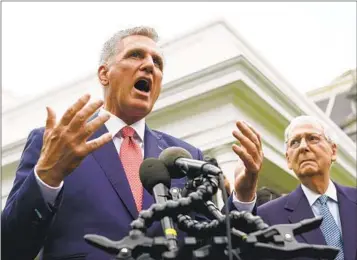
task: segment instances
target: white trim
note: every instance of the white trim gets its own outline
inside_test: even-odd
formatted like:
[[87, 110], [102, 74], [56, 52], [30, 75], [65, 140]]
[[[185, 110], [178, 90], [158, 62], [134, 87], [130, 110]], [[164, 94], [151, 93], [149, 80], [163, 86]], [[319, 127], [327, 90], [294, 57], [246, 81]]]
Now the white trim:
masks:
[[331, 113], [335, 103], [336, 95], [337, 94], [332, 94], [330, 98], [325, 112], [326, 116], [330, 117]]

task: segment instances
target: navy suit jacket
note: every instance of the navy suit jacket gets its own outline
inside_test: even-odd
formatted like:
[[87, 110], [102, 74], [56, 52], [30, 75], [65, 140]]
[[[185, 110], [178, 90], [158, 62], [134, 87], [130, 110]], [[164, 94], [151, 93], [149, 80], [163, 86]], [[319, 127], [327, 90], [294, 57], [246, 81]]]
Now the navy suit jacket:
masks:
[[[266, 203], [257, 208], [256, 213], [270, 226], [279, 224], [296, 223], [304, 219], [315, 217], [304, 193], [300, 185], [299, 185], [297, 189], [287, 195], [284, 196]], [[337, 194], [340, 218], [341, 222], [344, 247], [344, 254], [345, 260], [357, 260], [357, 190], [354, 188], [343, 186], [335, 183]], [[320, 227], [309, 232], [296, 236], [297, 241], [302, 243], [326, 245], [326, 242], [320, 229]], [[234, 207], [230, 197], [230, 208]]]
[[[34, 167], [38, 160], [43, 142], [44, 129], [40, 128], [32, 131], [29, 136], [18, 167], [14, 184], [1, 217], [2, 237], [2, 259], [21, 260], [33, 259], [43, 246], [42, 259], [89, 259], [93, 260], [104, 259], [110, 259], [109, 255], [87, 244], [82, 237], [86, 234], [99, 234], [114, 240], [120, 240], [130, 232], [130, 223], [137, 218], [138, 214], [128, 182], [116, 149], [112, 141], [87, 156], [82, 162], [64, 181], [64, 185], [58, 197], [54, 206], [48, 205], [44, 200], [34, 174]], [[146, 125], [144, 141], [144, 158], [152, 157], [157, 158], [163, 149], [172, 146], [179, 146], [189, 151], [195, 160], [202, 160], [203, 156], [200, 150], [178, 139], [161, 132], [151, 130]], [[150, 236], [162, 236], [160, 223], [156, 223], [146, 232]], [[144, 190], [143, 209], [147, 208], [154, 203], [154, 198]], [[172, 186], [183, 188], [186, 179], [172, 179]], [[96, 138], [105, 133], [107, 129], [103, 125], [90, 139]]]

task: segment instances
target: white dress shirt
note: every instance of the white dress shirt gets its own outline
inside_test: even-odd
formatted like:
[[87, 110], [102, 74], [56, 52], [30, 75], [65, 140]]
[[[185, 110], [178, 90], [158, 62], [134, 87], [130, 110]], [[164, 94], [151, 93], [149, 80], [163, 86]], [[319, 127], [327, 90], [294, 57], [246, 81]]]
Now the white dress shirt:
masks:
[[257, 197], [256, 193], [253, 201], [249, 202], [243, 202], [239, 201], [236, 195], [236, 193], [233, 189], [233, 199], [232, 201], [237, 210], [242, 211], [252, 212], [256, 202]]
[[[126, 123], [116, 116], [101, 108], [98, 114], [99, 115], [106, 113], [110, 115], [109, 120], [105, 122], [105, 126], [108, 130], [108, 132], [112, 134], [114, 144], [119, 156], [121, 144], [123, 139], [119, 131], [128, 124]], [[36, 169], [34, 169], [35, 176], [40, 189], [44, 199], [48, 203], [53, 204], [63, 186], [63, 180], [58, 187], [54, 187], [50, 186], [41, 180], [37, 174]], [[143, 155], [144, 153], [144, 144], [145, 122], [145, 118], [144, 118], [130, 126], [135, 130], [134, 139], [138, 144], [141, 149]]]

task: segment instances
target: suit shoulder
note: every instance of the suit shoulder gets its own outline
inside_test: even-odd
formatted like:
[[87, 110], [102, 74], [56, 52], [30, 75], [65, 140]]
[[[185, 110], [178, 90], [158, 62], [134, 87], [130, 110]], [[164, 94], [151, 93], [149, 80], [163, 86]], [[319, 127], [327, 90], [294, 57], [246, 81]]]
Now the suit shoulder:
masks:
[[24, 152], [28, 150], [31, 147], [37, 147], [41, 148], [42, 147], [44, 131], [44, 127], [39, 127], [41, 128], [36, 128], [30, 131], [30, 132], [27, 138], [24, 149]]
[[194, 149], [198, 149], [197, 148], [190, 144], [178, 138], [173, 136], [166, 133], [155, 130], [151, 130], [154, 131], [157, 135], [161, 136], [161, 138], [169, 144], [178, 144], [183, 145]]
[[193, 154], [194, 156], [198, 154], [196, 153], [202, 153], [199, 149], [188, 143], [178, 138], [163, 132], [155, 130], [151, 130], [157, 135], [160, 136], [161, 139], [166, 143], [168, 147], [176, 146], [181, 147], [187, 150]]
[[354, 194], [357, 194], [357, 188], [355, 187], [344, 186], [346, 190]]
[[271, 213], [276, 214], [283, 209], [284, 209], [285, 204], [287, 203], [287, 195], [286, 195], [270, 201], [258, 207], [258, 214], [267, 214]]
[[357, 204], [357, 188], [353, 187], [352, 187], [341, 185], [340, 184], [338, 188], [351, 200]]
[[44, 127], [40, 127], [38, 128], [32, 129], [30, 132], [29, 137], [35, 135], [43, 135], [44, 133], [45, 128]]

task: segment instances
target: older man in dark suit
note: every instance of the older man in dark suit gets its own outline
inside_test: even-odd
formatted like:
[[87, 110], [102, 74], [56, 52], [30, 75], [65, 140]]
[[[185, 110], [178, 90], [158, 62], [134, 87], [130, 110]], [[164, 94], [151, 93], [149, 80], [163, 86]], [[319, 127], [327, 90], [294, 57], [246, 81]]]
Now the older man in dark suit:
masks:
[[[297, 241], [313, 244], [331, 245], [341, 249], [336, 259], [357, 260], [357, 188], [346, 187], [330, 180], [330, 169], [337, 156], [337, 147], [328, 128], [319, 120], [311, 116], [300, 116], [291, 121], [285, 132], [286, 156], [288, 167], [294, 171], [301, 183], [296, 189], [287, 195], [271, 201], [257, 208], [257, 214], [261, 216], [268, 225], [295, 223], [307, 218], [311, 218], [315, 216], [323, 216], [323, 221], [320, 228], [297, 236]], [[230, 198], [230, 206], [252, 211], [255, 203], [256, 184], [258, 176], [258, 172], [249, 172], [242, 163], [236, 170], [235, 190], [237, 197]], [[243, 194], [240, 187], [248, 187]]]

